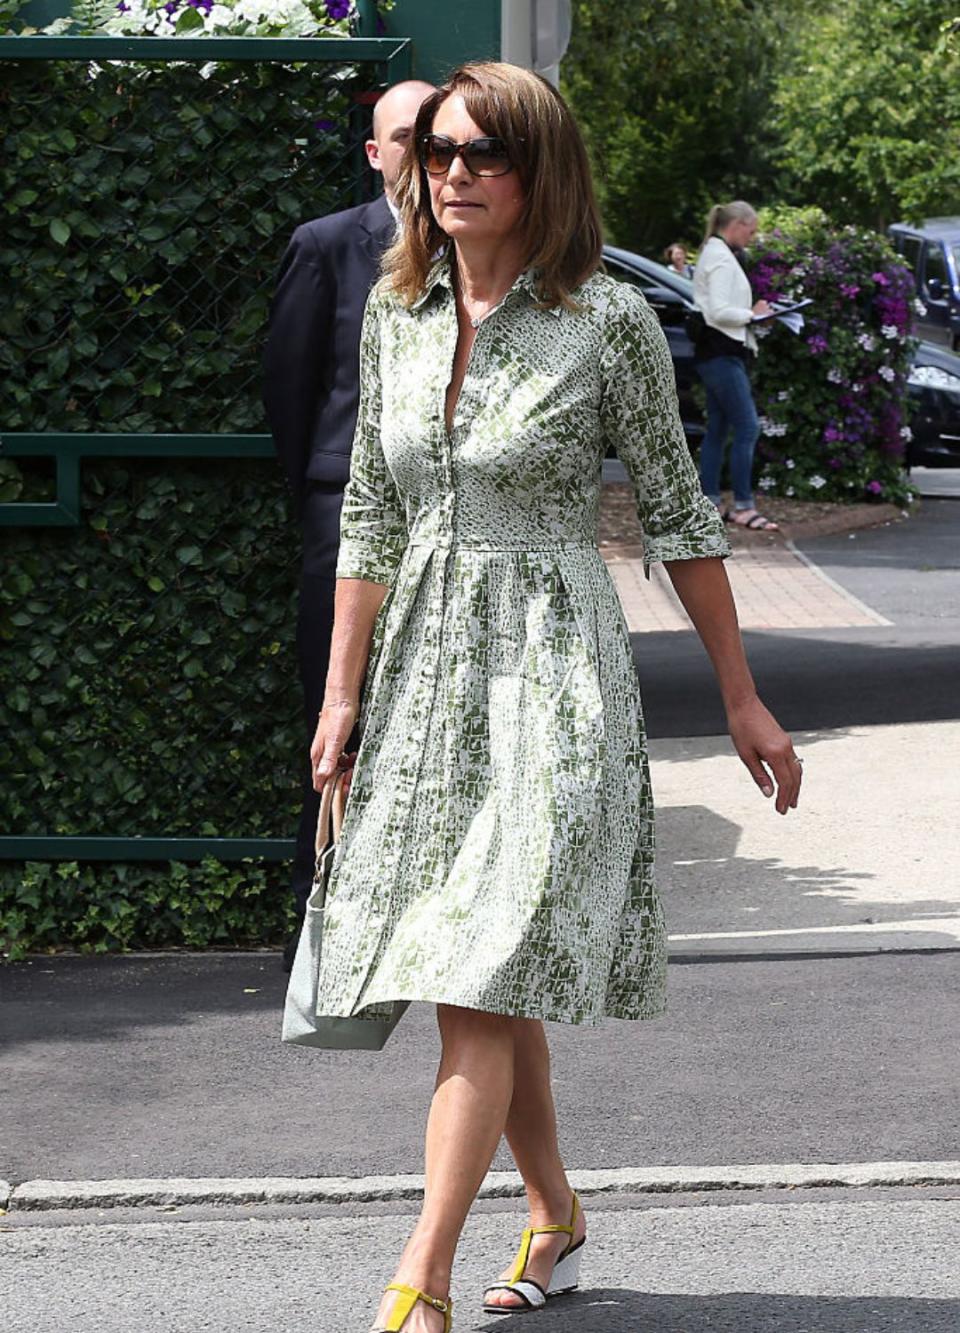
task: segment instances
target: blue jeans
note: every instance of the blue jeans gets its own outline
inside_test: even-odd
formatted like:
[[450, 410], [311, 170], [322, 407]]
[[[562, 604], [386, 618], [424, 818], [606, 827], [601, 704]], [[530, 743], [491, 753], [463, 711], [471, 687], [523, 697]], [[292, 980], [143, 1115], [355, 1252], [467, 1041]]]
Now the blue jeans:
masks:
[[700, 447], [700, 481], [705, 494], [719, 506], [720, 500], [721, 474], [726, 439], [732, 429], [732, 443], [730, 455], [730, 471], [736, 509], [753, 508], [752, 473], [754, 452], [760, 431], [759, 418], [753, 401], [749, 377], [744, 362], [736, 356], [721, 356], [697, 362], [696, 369], [706, 388], [707, 406], [706, 431]]

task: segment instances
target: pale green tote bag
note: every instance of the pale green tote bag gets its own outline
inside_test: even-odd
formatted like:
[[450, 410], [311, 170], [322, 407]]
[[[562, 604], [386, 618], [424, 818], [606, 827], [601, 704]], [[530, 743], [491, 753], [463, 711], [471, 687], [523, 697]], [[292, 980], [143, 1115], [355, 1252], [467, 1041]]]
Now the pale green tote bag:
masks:
[[381, 1050], [409, 1005], [405, 1001], [369, 1006], [360, 1017], [325, 1016], [318, 1013], [318, 990], [326, 892], [343, 821], [345, 802], [343, 788], [344, 772], [338, 772], [328, 779], [322, 791], [316, 838], [316, 870], [287, 990], [283, 1017], [282, 1042], [333, 1050]]

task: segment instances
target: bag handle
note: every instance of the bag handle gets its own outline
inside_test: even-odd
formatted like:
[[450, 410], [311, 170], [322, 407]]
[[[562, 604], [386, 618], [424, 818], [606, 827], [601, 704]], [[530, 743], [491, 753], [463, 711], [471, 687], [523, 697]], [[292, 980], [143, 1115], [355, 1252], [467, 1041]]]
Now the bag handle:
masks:
[[334, 790], [331, 812], [333, 839], [333, 845], [336, 846], [340, 841], [343, 823], [345, 816], [346, 797], [345, 785], [349, 770], [342, 770], [335, 775]]
[[346, 798], [342, 787], [348, 771], [340, 770], [331, 775], [325, 782], [322, 790], [315, 837], [315, 855], [318, 860], [331, 846], [335, 846], [339, 842], [344, 818]]

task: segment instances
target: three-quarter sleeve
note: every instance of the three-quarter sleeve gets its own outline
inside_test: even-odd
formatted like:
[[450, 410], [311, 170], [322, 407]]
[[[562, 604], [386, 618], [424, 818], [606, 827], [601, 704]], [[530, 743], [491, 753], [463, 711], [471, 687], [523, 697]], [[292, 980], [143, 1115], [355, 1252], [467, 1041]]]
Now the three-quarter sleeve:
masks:
[[652, 562], [727, 556], [730, 550], [716, 506], [703, 494], [680, 420], [672, 358], [659, 323], [640, 292], [619, 283], [603, 317], [603, 345], [601, 353], [601, 427], [606, 444], [613, 447], [627, 470], [635, 490], [639, 518], [643, 529], [644, 563], [647, 576]]
[[361, 579], [380, 584], [390, 585], [409, 539], [403, 506], [385, 459], [381, 441], [381, 383], [380, 350], [383, 306], [375, 290], [367, 304], [361, 333], [359, 409], [351, 456], [350, 478], [345, 491], [341, 520], [340, 548], [337, 565], [337, 578]]

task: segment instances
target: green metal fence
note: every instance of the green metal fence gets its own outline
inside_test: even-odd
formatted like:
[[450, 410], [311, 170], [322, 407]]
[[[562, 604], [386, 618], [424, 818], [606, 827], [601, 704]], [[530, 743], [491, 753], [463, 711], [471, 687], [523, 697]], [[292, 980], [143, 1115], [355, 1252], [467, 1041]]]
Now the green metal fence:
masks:
[[[411, 49], [406, 39], [90, 38], [0, 38], [6, 230], [0, 249], [0, 377], [0, 525], [4, 530], [2, 716], [6, 737], [0, 832], [0, 859], [165, 860], [289, 856], [290, 789], [301, 740], [292, 646], [296, 553], [260, 404], [259, 363], [269, 298], [282, 250], [295, 224], [361, 200], [369, 186], [362, 147], [376, 90], [408, 76]], [[256, 762], [264, 807], [278, 790], [288, 793], [283, 811], [257, 813], [256, 784], [238, 777]], [[244, 746], [256, 719], [274, 719], [252, 754]], [[91, 790], [76, 789], [85, 765]]]

